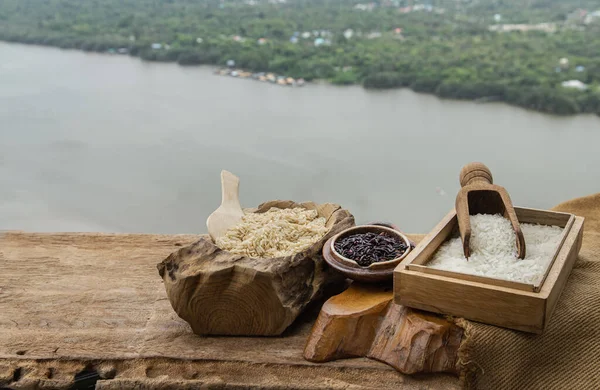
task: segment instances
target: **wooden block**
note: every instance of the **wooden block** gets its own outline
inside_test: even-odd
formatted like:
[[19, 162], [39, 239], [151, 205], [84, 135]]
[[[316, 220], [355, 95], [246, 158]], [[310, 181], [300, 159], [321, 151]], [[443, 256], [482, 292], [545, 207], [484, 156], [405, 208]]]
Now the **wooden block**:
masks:
[[554, 308], [579, 252], [583, 231], [584, 218], [564, 213], [515, 207], [515, 211], [521, 223], [536, 223], [560, 226], [564, 229], [560, 244], [542, 282], [538, 286], [446, 271], [428, 269], [427, 264], [441, 244], [456, 230], [457, 220], [455, 210], [451, 211], [394, 271], [394, 300], [398, 304], [439, 313], [462, 317], [472, 320], [533, 333], [542, 333], [550, 319]]
[[352, 357], [368, 357], [384, 362], [404, 374], [410, 374], [430, 372], [445, 372], [458, 375], [457, 362], [457, 354], [463, 332], [461, 328], [433, 314], [407, 308], [394, 303], [391, 288], [362, 284], [355, 282], [344, 292], [329, 299], [323, 306], [306, 344], [304, 358], [313, 362], [323, 362]]
[[328, 285], [343, 281], [342, 277], [326, 266], [321, 251], [324, 242], [341, 231], [354, 225], [354, 218], [349, 212], [334, 204], [297, 203], [290, 201], [270, 201], [260, 205], [256, 212], [265, 212], [273, 207], [282, 208], [302, 207], [315, 210], [327, 220], [326, 225], [330, 229], [328, 233], [308, 249], [290, 256], [270, 259], [259, 259], [231, 253], [218, 248], [209, 236], [201, 236], [196, 243], [178, 250], [157, 265], [160, 276], [163, 280], [169, 301], [177, 314], [189, 323], [195, 333], [201, 335], [278, 336], [287, 329], [309, 303], [320, 297]]

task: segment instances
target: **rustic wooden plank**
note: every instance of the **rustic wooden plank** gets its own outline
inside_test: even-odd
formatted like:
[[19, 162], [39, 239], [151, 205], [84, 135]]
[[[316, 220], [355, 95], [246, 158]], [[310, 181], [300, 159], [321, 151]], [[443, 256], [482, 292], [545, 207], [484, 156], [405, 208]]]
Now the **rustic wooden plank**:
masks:
[[4, 386], [15, 374], [15, 370], [20, 369], [21, 380], [12, 383], [10, 388], [21, 389], [72, 389], [75, 375], [85, 370], [98, 373], [99, 378], [95, 389], [113, 389], [117, 390], [132, 389], [157, 390], [202, 389], [245, 389], [282, 390], [286, 389], [329, 390], [353, 389], [360, 390], [373, 389], [373, 382], [383, 388], [424, 390], [429, 389], [446, 389], [459, 390], [458, 381], [450, 375], [430, 375], [415, 379], [399, 374], [395, 370], [359, 369], [350, 369], [342, 366], [336, 367], [326, 364], [310, 364], [301, 366], [280, 364], [268, 364], [234, 361], [194, 360], [155, 358], [137, 358], [83, 362], [78, 360], [60, 360], [56, 359], [42, 360], [21, 359], [17, 360], [0, 360], [0, 386]]
[[[21, 367], [31, 381], [38, 377], [37, 370], [44, 361], [56, 368], [56, 378], [60, 377], [61, 362], [69, 362], [78, 367], [97, 362], [113, 362], [119, 370], [132, 371], [132, 378], [146, 378], [146, 371], [156, 375], [174, 375], [190, 362], [205, 362], [207, 369], [198, 373], [211, 373], [210, 364], [221, 367], [240, 367], [225, 378], [226, 383], [242, 383], [254, 374], [270, 376], [272, 388], [284, 388], [291, 377], [314, 376], [323, 380], [323, 388], [368, 388], [374, 383], [389, 383], [393, 387], [416, 388], [437, 387], [458, 388], [458, 380], [444, 375], [434, 375], [423, 378], [404, 376], [385, 364], [365, 358], [351, 359], [319, 364], [308, 362], [302, 356], [305, 343], [320, 306], [314, 304], [280, 337], [203, 337], [193, 334], [188, 324], [177, 316], [170, 305], [155, 265], [174, 251], [197, 240], [198, 235], [172, 235], [4, 232], [0, 236], [0, 265], [2, 272], [0, 287], [0, 363], [9, 380], [17, 368]], [[168, 361], [169, 365], [153, 364], [155, 368], [147, 371], [147, 362], [152, 359]], [[250, 384], [261, 386], [260, 380]], [[118, 361], [131, 366], [119, 366]]]

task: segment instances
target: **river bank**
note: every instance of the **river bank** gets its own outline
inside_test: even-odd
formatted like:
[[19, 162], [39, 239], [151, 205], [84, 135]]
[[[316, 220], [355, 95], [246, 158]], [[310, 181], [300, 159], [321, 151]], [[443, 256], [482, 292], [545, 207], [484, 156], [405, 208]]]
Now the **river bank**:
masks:
[[[395, 72], [381, 72], [358, 78], [351, 68], [338, 70], [334, 77], [321, 79], [335, 85], [360, 85], [365, 88], [374, 90], [408, 88], [415, 92], [431, 94], [444, 99], [484, 102], [502, 102], [511, 105], [558, 116], [569, 116], [584, 113], [600, 115], [600, 91], [597, 86], [584, 91], [577, 91], [564, 88], [534, 87], [525, 85], [517, 87], [494, 82], [461, 82], [441, 81], [437, 78], [413, 78], [413, 76]], [[126, 55], [140, 58], [144, 61], [177, 63], [182, 66], [208, 65], [215, 66], [225, 66], [226, 64], [220, 57], [209, 58], [196, 51], [185, 49], [172, 49], [161, 45], [160, 49], [147, 45], [132, 44], [125, 47], [109, 47], [105, 45], [96, 45], [83, 41], [79, 42], [55, 40], [21, 39], [14, 37], [9, 40], [0, 35], [0, 39], [9, 42], [71, 49], [115, 55]], [[252, 69], [241, 67], [239, 71], [265, 74], [278, 72], [269, 68], [252, 71]], [[311, 82], [314, 78], [295, 77], [291, 75], [284, 78], [300, 78], [303, 82]]]
[[278, 75], [273, 73], [261, 72], [252, 72], [241, 69], [231, 68], [219, 68], [213, 73], [222, 76], [227, 76], [242, 79], [248, 79], [284, 86], [289, 86], [300, 87], [305, 85], [305, 80], [301, 78], [295, 79], [291, 77], [283, 75]]

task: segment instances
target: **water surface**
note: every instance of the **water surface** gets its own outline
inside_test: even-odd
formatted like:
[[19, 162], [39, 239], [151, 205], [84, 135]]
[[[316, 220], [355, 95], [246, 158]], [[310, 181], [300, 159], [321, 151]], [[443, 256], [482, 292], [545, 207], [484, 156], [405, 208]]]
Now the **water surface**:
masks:
[[600, 118], [593, 116], [558, 118], [500, 104], [481, 105], [469, 102], [447, 101], [405, 90], [375, 92], [356, 87], [319, 85], [291, 88], [212, 75], [211, 68], [146, 63], [136, 58], [0, 43], [0, 229], [39, 231], [87, 231], [169, 233], [206, 232], [205, 219], [220, 203], [220, 169], [230, 170], [241, 178], [240, 193], [243, 205], [249, 208], [272, 198], [338, 203], [351, 210], [359, 223], [377, 220], [392, 221], [408, 232], [427, 232], [454, 206], [460, 168], [467, 162], [482, 160], [493, 170], [495, 182], [507, 188], [515, 205], [547, 209], [564, 200], [600, 191]]

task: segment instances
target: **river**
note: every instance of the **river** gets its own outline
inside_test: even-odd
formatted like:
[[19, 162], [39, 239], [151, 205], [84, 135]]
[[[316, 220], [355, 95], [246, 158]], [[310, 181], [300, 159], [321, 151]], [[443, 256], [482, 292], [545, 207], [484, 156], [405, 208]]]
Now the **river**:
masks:
[[0, 43], [0, 229], [36, 231], [81, 231], [171, 233], [205, 233], [205, 219], [220, 204], [220, 170], [226, 168], [240, 177], [240, 197], [244, 207], [253, 207], [266, 200], [277, 199], [338, 203], [352, 211], [359, 223], [377, 220], [392, 221], [408, 232], [427, 232], [454, 206], [460, 168], [469, 161], [483, 161], [493, 170], [495, 182], [507, 188], [516, 206], [548, 208], [564, 200], [600, 191], [600, 118], [593, 116], [555, 117], [505, 105], [447, 101], [406, 90], [375, 92], [356, 87], [340, 87], [311, 83], [299, 89], [212, 75], [212, 68], [141, 62], [136, 58]]

